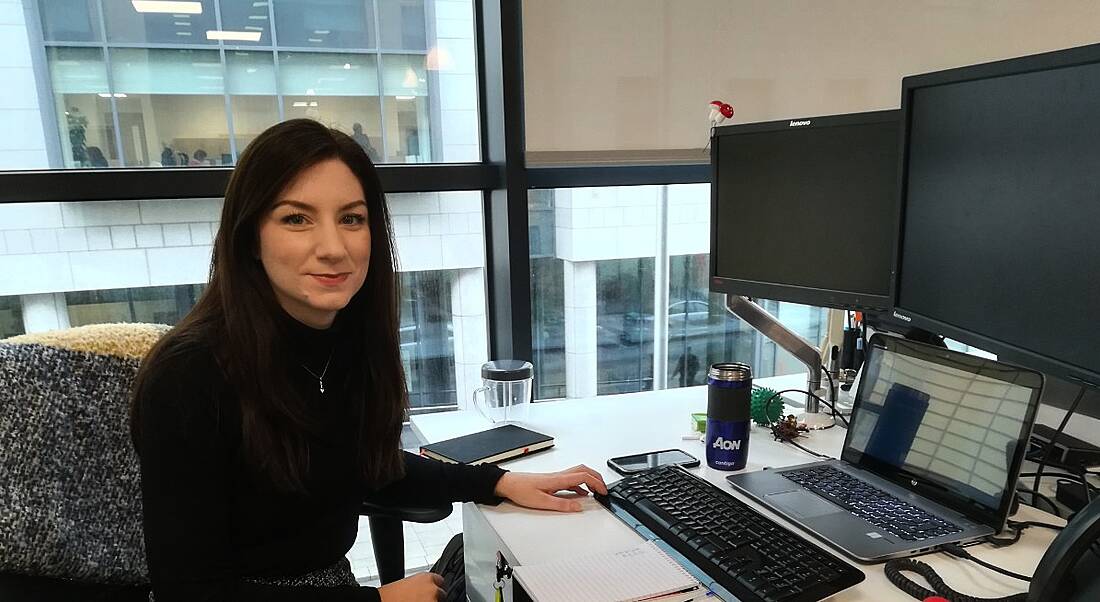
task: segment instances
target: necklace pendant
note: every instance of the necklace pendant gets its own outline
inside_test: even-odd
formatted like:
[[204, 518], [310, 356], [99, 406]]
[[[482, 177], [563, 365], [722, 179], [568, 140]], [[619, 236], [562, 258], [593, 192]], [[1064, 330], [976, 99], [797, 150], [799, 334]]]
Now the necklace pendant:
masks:
[[318, 379], [319, 381], [319, 385], [320, 393], [322, 393], [322, 395], [325, 391], [324, 385], [322, 379]]

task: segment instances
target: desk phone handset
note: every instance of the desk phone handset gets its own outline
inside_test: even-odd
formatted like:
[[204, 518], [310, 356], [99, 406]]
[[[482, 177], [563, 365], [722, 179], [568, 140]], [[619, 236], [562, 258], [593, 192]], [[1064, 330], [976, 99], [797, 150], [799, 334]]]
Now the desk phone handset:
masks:
[[[1008, 602], [1083, 602], [1100, 600], [1100, 500], [1096, 500], [1080, 511], [1054, 540], [1040, 561], [1030, 581], [1028, 592], [1000, 598], [977, 598], [958, 593], [948, 587], [929, 565], [918, 561], [906, 559], [893, 560], [887, 563], [884, 570], [892, 583], [913, 597], [922, 600], [929, 597], [941, 596], [955, 602], [999, 601]], [[901, 572], [913, 572], [922, 575], [936, 591], [930, 590], [904, 576]]]

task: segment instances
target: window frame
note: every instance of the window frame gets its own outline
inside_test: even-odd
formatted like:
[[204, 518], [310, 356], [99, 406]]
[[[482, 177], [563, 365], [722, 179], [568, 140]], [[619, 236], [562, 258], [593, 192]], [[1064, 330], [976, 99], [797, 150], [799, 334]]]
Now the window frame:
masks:
[[[384, 164], [377, 166], [384, 191], [392, 193], [476, 190], [482, 193], [483, 205], [490, 358], [532, 358], [531, 288], [527, 204], [529, 190], [556, 188], [710, 183], [709, 163], [663, 163], [556, 166], [527, 166], [525, 161], [522, 3], [512, 0], [473, 0], [481, 162], [471, 163], [425, 164]], [[0, 171], [0, 203], [85, 202], [110, 201], [206, 198], [223, 197], [233, 167], [61, 169], [28, 171]], [[101, 42], [47, 42], [44, 46], [80, 46], [101, 48], [135, 46], [154, 48], [157, 44], [139, 45], [107, 42], [105, 31]], [[273, 46], [262, 44], [241, 49], [249, 51], [271, 50]], [[225, 49], [219, 44], [203, 45], [203, 49]]]

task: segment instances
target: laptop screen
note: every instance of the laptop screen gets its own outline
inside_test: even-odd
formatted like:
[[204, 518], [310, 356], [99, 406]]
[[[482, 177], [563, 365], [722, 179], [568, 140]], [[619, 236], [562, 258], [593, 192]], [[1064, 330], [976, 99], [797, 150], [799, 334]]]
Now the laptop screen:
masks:
[[1041, 390], [1042, 378], [1038, 373], [1002, 363], [892, 337], [877, 336], [872, 339], [842, 455], [843, 459], [994, 527], [1000, 528], [1007, 513]]

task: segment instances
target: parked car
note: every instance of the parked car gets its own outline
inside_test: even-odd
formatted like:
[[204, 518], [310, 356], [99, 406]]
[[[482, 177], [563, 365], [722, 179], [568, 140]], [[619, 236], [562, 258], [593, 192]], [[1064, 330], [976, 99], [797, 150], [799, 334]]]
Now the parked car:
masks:
[[[713, 332], [714, 326], [710, 321], [710, 304], [701, 300], [688, 300], [674, 303], [669, 306], [668, 317], [668, 332], [670, 338], [706, 336]], [[653, 339], [653, 314], [641, 314], [637, 312], [628, 312], [623, 315], [620, 342], [627, 345], [632, 345]]]

